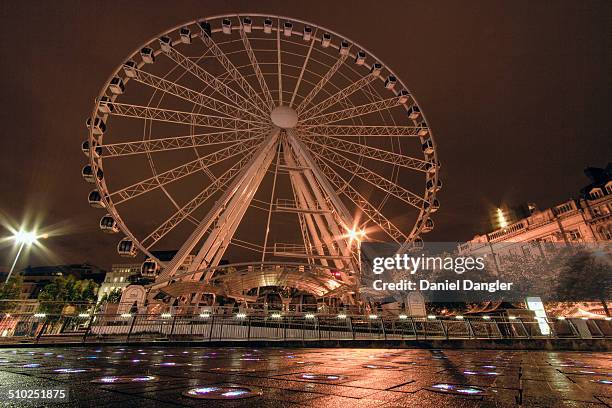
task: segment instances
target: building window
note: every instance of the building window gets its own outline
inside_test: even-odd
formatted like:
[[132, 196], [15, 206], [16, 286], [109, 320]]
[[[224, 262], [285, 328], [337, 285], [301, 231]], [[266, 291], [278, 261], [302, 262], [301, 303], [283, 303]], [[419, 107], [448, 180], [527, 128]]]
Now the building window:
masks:
[[607, 193], [608, 194], [612, 194], [612, 182], [608, 182], [605, 187], [605, 189]]
[[593, 199], [597, 199], [603, 197], [603, 193], [601, 189], [599, 188], [595, 188], [590, 191], [590, 198]]
[[578, 241], [582, 238], [579, 230], [573, 230], [568, 232], [569, 240], [572, 241]]
[[598, 231], [602, 239], [605, 240], [609, 241], [612, 240], [612, 231], [610, 228], [602, 227], [601, 226]]

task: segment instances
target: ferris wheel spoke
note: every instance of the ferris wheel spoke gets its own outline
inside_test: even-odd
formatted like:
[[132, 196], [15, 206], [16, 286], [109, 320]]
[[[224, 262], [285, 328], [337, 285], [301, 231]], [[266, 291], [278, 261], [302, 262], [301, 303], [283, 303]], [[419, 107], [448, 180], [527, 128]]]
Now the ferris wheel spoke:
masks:
[[303, 124], [308, 125], [318, 125], [327, 124], [366, 115], [380, 111], [393, 108], [402, 105], [398, 97], [394, 97], [346, 109], [316, 116], [308, 117], [302, 121]]
[[242, 169], [251, 157], [250, 155], [246, 155], [220, 176], [214, 179], [207, 187], [188, 202], [158, 227], [142, 241], [144, 246], [148, 249], [152, 247], [168, 233], [185, 220], [191, 217], [192, 213], [196, 210], [211, 197], [223, 189]]
[[347, 58], [348, 54], [340, 56], [333, 65], [320, 80], [315, 86], [299, 104], [296, 110], [298, 114], [301, 114], [312, 101], [323, 87], [324, 87], [343, 64]]
[[251, 44], [248, 38], [247, 34], [242, 26], [242, 20], [240, 19], [241, 28], [239, 31], [243, 44], [252, 66], [258, 81], [267, 103], [267, 107], [271, 110], [274, 108], [275, 104], [268, 86], [260, 67]]
[[267, 105], [265, 101], [261, 99], [260, 95], [253, 89], [251, 85], [238, 70], [219, 46], [206, 32], [202, 32], [202, 35], [199, 37], [210, 50], [214, 56], [218, 61], [226, 70], [230, 74], [232, 78], [238, 85], [251, 101], [255, 102], [256, 106], [260, 109], [258, 101], [264, 106]]
[[248, 112], [233, 105], [228, 104], [212, 97], [167, 80], [138, 69], [133, 70], [134, 77], [133, 79], [141, 83], [179, 98], [193, 103], [197, 105], [214, 111], [219, 114], [228, 116], [230, 118], [240, 118], [248, 121], [263, 122], [258, 116]]
[[277, 50], [277, 66], [278, 86], [279, 102], [279, 106], [283, 106], [283, 95], [282, 76], [281, 43], [280, 36], [281, 31], [280, 26], [281, 28], [280, 18], [277, 22], [276, 38]]
[[226, 131], [206, 133], [154, 139], [100, 145], [102, 152], [101, 157], [106, 158], [119, 157], [137, 154], [141, 154], [191, 148], [249, 140], [256, 138], [256, 134], [266, 130], [267, 128], [263, 127], [247, 131]]
[[310, 133], [308, 135], [301, 133], [302, 139], [306, 144], [315, 148], [317, 146], [330, 148], [340, 152], [349, 152], [363, 157], [368, 159], [372, 159], [387, 163], [393, 164], [414, 170], [426, 172], [431, 164], [427, 161], [377, 148], [346, 140], [340, 139], [334, 137]]
[[405, 242], [408, 238], [401, 230], [390, 221], [377, 209], [360, 193], [350, 185], [350, 183], [337, 173], [333, 168], [320, 158], [315, 155], [314, 159], [321, 170], [329, 181], [337, 191], [346, 197], [364, 214], [391, 238], [398, 243]]
[[298, 130], [319, 134], [320, 135], [338, 137], [383, 137], [387, 138], [391, 136], [404, 137], [411, 137], [426, 136], [428, 133], [428, 128], [413, 126], [391, 126], [347, 125], [299, 125]]
[[167, 122], [182, 124], [193, 126], [199, 126], [230, 130], [251, 130], [262, 125], [261, 123], [234, 118], [228, 118], [211, 115], [157, 108], [113, 102], [113, 108], [112, 115]]
[[262, 137], [248, 140], [243, 143], [232, 145], [220, 150], [197, 159], [168, 170], [112, 193], [109, 196], [111, 201], [116, 205], [141, 195], [200, 171], [213, 165], [242, 154], [254, 148], [257, 144], [261, 143]]
[[[262, 118], [267, 118], [268, 114], [265, 112], [255, 103], [234, 90], [223, 81], [211, 74], [199, 65], [172, 47], [168, 50], [163, 52], [165, 55], [202, 82], [211, 87], [217, 92], [233, 103], [238, 107], [255, 115], [254, 109], [258, 112], [257, 115], [261, 115]], [[224, 74], [229, 77], [227, 72]]]
[[420, 210], [425, 200], [418, 195], [404, 188], [376, 173], [361, 165], [326, 147], [320, 147], [315, 150], [311, 149], [311, 153], [319, 158], [324, 159], [352, 173], [377, 188], [394, 196], [404, 202]]
[[375, 75], [369, 74], [352, 83], [352, 84], [337, 92], [320, 103], [313, 106], [306, 111], [303, 115], [305, 117], [314, 117], [325, 111], [327, 109], [345, 99], [359, 90], [372, 83], [377, 78]]
[[308, 51], [305, 57], [300, 73], [293, 91], [292, 98], [288, 106], [293, 107], [294, 102], [302, 80], [305, 71], [307, 66], [310, 59], [311, 54], [316, 41], [317, 30], [316, 29], [312, 37]]

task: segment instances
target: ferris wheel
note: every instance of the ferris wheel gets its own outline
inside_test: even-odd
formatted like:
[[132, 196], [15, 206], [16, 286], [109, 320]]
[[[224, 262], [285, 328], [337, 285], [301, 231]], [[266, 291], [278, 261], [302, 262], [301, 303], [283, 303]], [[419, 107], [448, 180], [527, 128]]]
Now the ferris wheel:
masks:
[[[122, 62], [104, 84], [86, 124], [90, 135], [81, 147], [90, 160], [81, 173], [94, 186], [88, 197], [90, 206], [106, 210], [99, 223], [103, 232], [122, 234], [117, 247], [119, 255], [133, 257], [142, 252], [156, 268], [162, 268], [157, 280], [167, 282], [187, 265], [190, 280], [211, 280], [213, 270], [226, 260], [263, 265], [268, 262], [314, 265], [348, 283], [358, 267], [357, 245], [361, 240], [395, 241], [405, 250], [421, 243], [421, 236], [433, 228], [432, 214], [439, 209], [436, 193], [441, 187], [435, 141], [421, 109], [403, 81], [370, 51], [334, 31], [307, 22], [279, 16], [234, 14], [211, 17], [177, 26], [145, 42]], [[160, 260], [155, 250], [179, 249], [170, 261]]]

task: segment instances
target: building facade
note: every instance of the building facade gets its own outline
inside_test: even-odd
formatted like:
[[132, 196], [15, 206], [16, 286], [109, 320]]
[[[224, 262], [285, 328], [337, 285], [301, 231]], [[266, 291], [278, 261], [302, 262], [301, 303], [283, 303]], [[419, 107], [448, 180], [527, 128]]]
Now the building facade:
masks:
[[608, 164], [605, 169], [589, 168], [584, 171], [593, 182], [582, 189], [579, 198], [566, 201], [553, 207], [540, 211], [534, 209], [531, 215], [485, 234], [476, 236], [469, 241], [459, 246], [459, 254], [493, 253], [497, 258], [506, 255], [531, 256], [534, 250], [544, 252], [547, 245], [560, 245], [576, 243], [612, 242], [612, 164]]
[[100, 287], [98, 293], [98, 301], [100, 301], [103, 296], [119, 288], [121, 291], [130, 284], [130, 277], [141, 274], [141, 263], [131, 263], [127, 264], [112, 264], [111, 271], [107, 272], [105, 278]]

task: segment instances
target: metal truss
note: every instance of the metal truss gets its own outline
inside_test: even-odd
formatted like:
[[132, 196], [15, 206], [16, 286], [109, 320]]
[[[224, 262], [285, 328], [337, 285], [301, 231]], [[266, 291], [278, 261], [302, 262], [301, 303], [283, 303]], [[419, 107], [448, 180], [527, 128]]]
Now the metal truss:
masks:
[[353, 161], [343, 156], [328, 148], [324, 148], [312, 153], [315, 156], [326, 159], [343, 169], [350, 172], [366, 181], [375, 187], [383, 191], [388, 193], [420, 210], [425, 200], [420, 196], [408, 190]]
[[337, 92], [320, 103], [313, 106], [303, 113], [303, 117], [315, 117], [337, 103], [346, 98], [376, 80], [376, 76], [370, 74], [357, 80], [347, 87]]
[[224, 115], [230, 118], [238, 118], [255, 123], [264, 123], [264, 120], [250, 112], [243, 109], [216, 99], [209, 95], [205, 95], [183, 86], [138, 69], [133, 69], [134, 75], [133, 79], [139, 82], [164, 92], [195, 104], [202, 107], [207, 108], [219, 114]]
[[262, 127], [246, 131], [242, 130], [238, 131], [234, 130], [206, 133], [146, 140], [100, 145], [102, 152], [101, 157], [106, 158], [119, 157], [124, 156], [182, 149], [229, 143], [240, 142], [252, 139], [254, 135], [260, 134], [268, 128]]
[[231, 76], [232, 78], [238, 85], [251, 101], [260, 101], [262, 105], [266, 106], [266, 103], [257, 92], [253, 89], [251, 85], [238, 70], [217, 44], [212, 39], [207, 33], [203, 33], [200, 37], [204, 43], [210, 50], [215, 57], [219, 62]]
[[[253, 49], [251, 45], [247, 35], [243, 28], [239, 30], [244, 47], [252, 66], [259, 84], [267, 103], [267, 107], [271, 110], [275, 107], [275, 104], [266, 81], [258, 62]], [[241, 23], [242, 26], [242, 20]]]
[[202, 114], [143, 106], [120, 103], [113, 102], [114, 109], [111, 115], [130, 117], [142, 119], [161, 121], [196, 126], [208, 127], [231, 130], [251, 130], [262, 125], [261, 124], [236, 118], [228, 118]]
[[268, 114], [264, 111], [255, 103], [246, 98], [236, 91], [231, 87], [211, 74], [187, 57], [172, 47], [163, 53], [187, 71], [220, 94], [240, 108], [250, 112], [254, 108], [265, 118]]
[[246, 140], [242, 143], [232, 145], [202, 157], [176, 167], [117, 191], [110, 194], [109, 199], [116, 205], [170, 183], [218, 163], [248, 151], [261, 142], [262, 137]]
[[298, 130], [303, 130], [321, 135], [340, 137], [344, 136], [353, 137], [388, 137], [392, 136], [405, 137], [418, 137], [420, 131], [427, 130], [427, 128], [412, 126], [399, 126], [353, 125], [305, 125], [299, 125]]
[[[396, 165], [414, 170], [425, 172], [429, 163], [427, 161], [377, 148], [362, 144], [329, 136], [315, 134], [313, 133], [305, 134], [303, 131], [300, 135], [302, 140], [310, 146], [315, 145], [325, 148], [325, 147], [333, 149], [340, 153], [349, 152], [363, 157], [369, 159], [377, 160], [383, 162]], [[316, 149], [318, 147], [312, 146]]]
[[296, 110], [300, 116], [307, 106], [309, 106], [321, 89], [323, 89], [332, 77], [344, 63], [346, 61], [347, 55], [341, 55], [331, 68], [326, 72], [326, 73], [315, 86], [302, 101], [301, 101]]
[[399, 243], [406, 241], [408, 238], [403, 232], [390, 221], [377, 209], [360, 193], [355, 188], [351, 186], [349, 182], [343, 178], [329, 165], [326, 162], [315, 156], [314, 159], [326, 177], [336, 190], [338, 194], [343, 194], [353, 202], [356, 207], [383, 231], [395, 241]]
[[309, 117], [300, 122], [301, 124], [308, 125], [322, 125], [366, 115], [401, 105], [397, 97], [387, 99], [366, 104], [334, 112], [323, 114], [316, 116]]
[[202, 191], [182, 207], [144, 239], [141, 241], [145, 247], [150, 248], [154, 245], [169, 232], [175, 227], [189, 217], [194, 211], [215, 194], [222, 190], [242, 169], [251, 156], [247, 155], [220, 176], [216, 178]]

